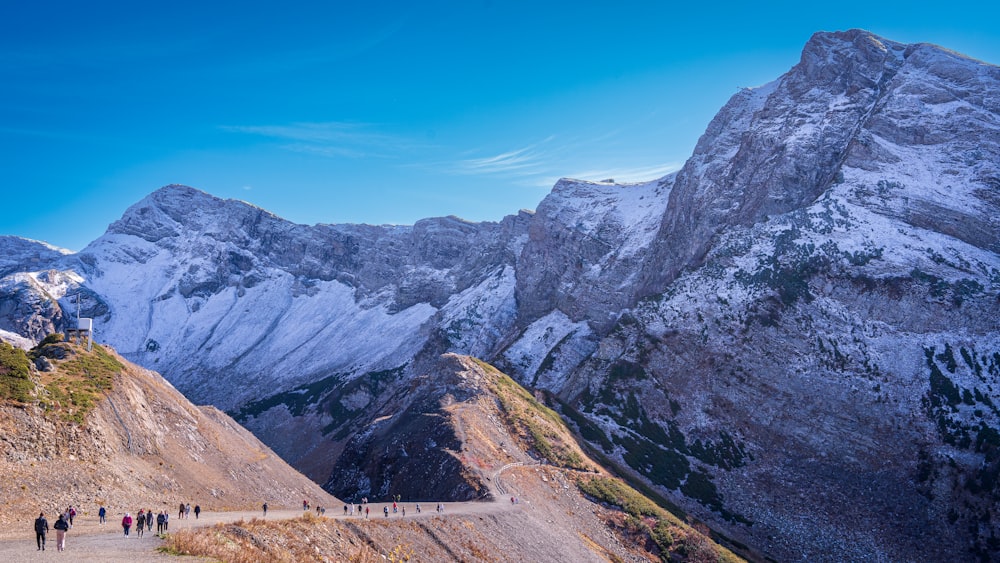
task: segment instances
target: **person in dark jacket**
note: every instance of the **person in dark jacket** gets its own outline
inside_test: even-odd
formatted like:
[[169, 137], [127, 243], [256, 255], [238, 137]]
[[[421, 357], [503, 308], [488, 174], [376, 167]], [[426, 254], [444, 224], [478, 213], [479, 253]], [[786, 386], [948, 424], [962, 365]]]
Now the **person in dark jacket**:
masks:
[[61, 514], [56, 523], [54, 523], [53, 527], [56, 531], [57, 551], [65, 551], [65, 536], [70, 526]]
[[36, 539], [38, 546], [38, 550], [44, 550], [45, 548], [46, 535], [49, 529], [48, 520], [44, 517], [44, 513], [40, 513], [39, 517], [35, 521], [34, 526], [36, 534]]

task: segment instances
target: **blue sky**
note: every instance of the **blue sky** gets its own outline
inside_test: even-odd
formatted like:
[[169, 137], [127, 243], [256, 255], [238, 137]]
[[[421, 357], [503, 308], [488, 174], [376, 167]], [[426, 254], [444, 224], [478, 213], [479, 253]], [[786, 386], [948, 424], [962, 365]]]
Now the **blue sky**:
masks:
[[812, 32], [864, 28], [897, 42], [932, 42], [997, 65], [1000, 61], [1000, 11], [986, 2], [734, 3], [474, 1], [436, 2], [206, 2], [38, 1], [0, 4], [0, 170], [3, 184], [0, 231], [78, 250], [97, 237], [132, 204], [163, 185], [181, 182], [221, 197], [243, 199], [297, 223], [412, 223], [420, 218], [453, 214], [473, 221], [497, 220], [522, 208], [534, 209], [559, 177], [638, 181], [661, 176], [681, 166], [713, 115], [739, 87], [766, 84], [793, 66]]

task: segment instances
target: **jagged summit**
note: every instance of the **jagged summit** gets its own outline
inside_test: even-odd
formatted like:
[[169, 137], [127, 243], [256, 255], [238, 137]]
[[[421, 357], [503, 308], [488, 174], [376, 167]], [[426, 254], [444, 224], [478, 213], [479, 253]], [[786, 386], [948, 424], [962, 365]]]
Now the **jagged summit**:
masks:
[[[885, 171], [898, 166], [900, 175], [910, 176], [905, 182], [893, 181], [919, 197], [941, 184], [955, 184], [948, 175], [960, 154], [975, 171], [959, 191], [973, 197], [969, 230], [951, 233], [981, 246], [998, 237], [985, 235], [995, 223], [997, 169], [1000, 158], [997, 130], [999, 68], [970, 59], [929, 44], [903, 45], [859, 29], [842, 32], [815, 34], [805, 46], [800, 62], [770, 87], [738, 92], [714, 118], [674, 183], [670, 203], [661, 226], [647, 292], [658, 292], [685, 268], [698, 265], [713, 242], [715, 234], [735, 225], [751, 225], [765, 218], [809, 206], [836, 183], [843, 182], [850, 168]], [[933, 147], [930, 163], [919, 158], [925, 173], [917, 177], [907, 164], [914, 154]], [[920, 224], [934, 214], [921, 214]]]
[[886, 560], [998, 558], [995, 534], [976, 523], [1000, 520], [995, 504], [1000, 473], [995, 437], [1000, 431], [1000, 173], [1000, 69], [931, 45], [905, 45], [854, 30], [813, 35], [796, 66], [767, 85], [739, 90], [716, 115], [680, 172], [634, 185], [561, 180], [533, 213], [519, 213], [494, 224], [439, 217], [404, 226], [296, 225], [239, 202], [219, 200], [186, 187], [167, 187], [139, 203], [86, 251], [45, 264], [22, 265], [4, 278], [0, 328], [32, 341], [68, 322], [79, 292], [83, 314], [95, 318], [98, 333], [130, 359], [158, 369], [189, 395], [238, 413], [253, 404], [247, 422], [259, 437], [318, 481], [327, 482], [349, 443], [371, 453], [363, 464], [377, 468], [379, 453], [395, 436], [376, 434], [375, 406], [393, 405], [426, 381], [432, 361], [449, 352], [483, 358], [555, 402], [602, 455], [694, 515], [777, 560]]

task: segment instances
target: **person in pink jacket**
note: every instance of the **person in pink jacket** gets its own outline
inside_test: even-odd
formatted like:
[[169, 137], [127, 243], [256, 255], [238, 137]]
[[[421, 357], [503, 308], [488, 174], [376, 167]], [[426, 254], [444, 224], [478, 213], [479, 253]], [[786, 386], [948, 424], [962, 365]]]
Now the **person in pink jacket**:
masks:
[[122, 522], [122, 526], [124, 531], [124, 536], [128, 536], [133, 522], [133, 520], [128, 511], [123, 518]]

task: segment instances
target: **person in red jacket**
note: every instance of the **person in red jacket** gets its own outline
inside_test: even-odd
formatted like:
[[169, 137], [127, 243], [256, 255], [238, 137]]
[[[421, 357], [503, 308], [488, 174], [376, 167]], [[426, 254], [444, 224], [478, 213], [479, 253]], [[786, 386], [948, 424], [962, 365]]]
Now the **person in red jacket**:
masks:
[[132, 525], [133, 520], [128, 511], [123, 518], [122, 522], [122, 526], [124, 531], [124, 536], [129, 536], [130, 529]]

